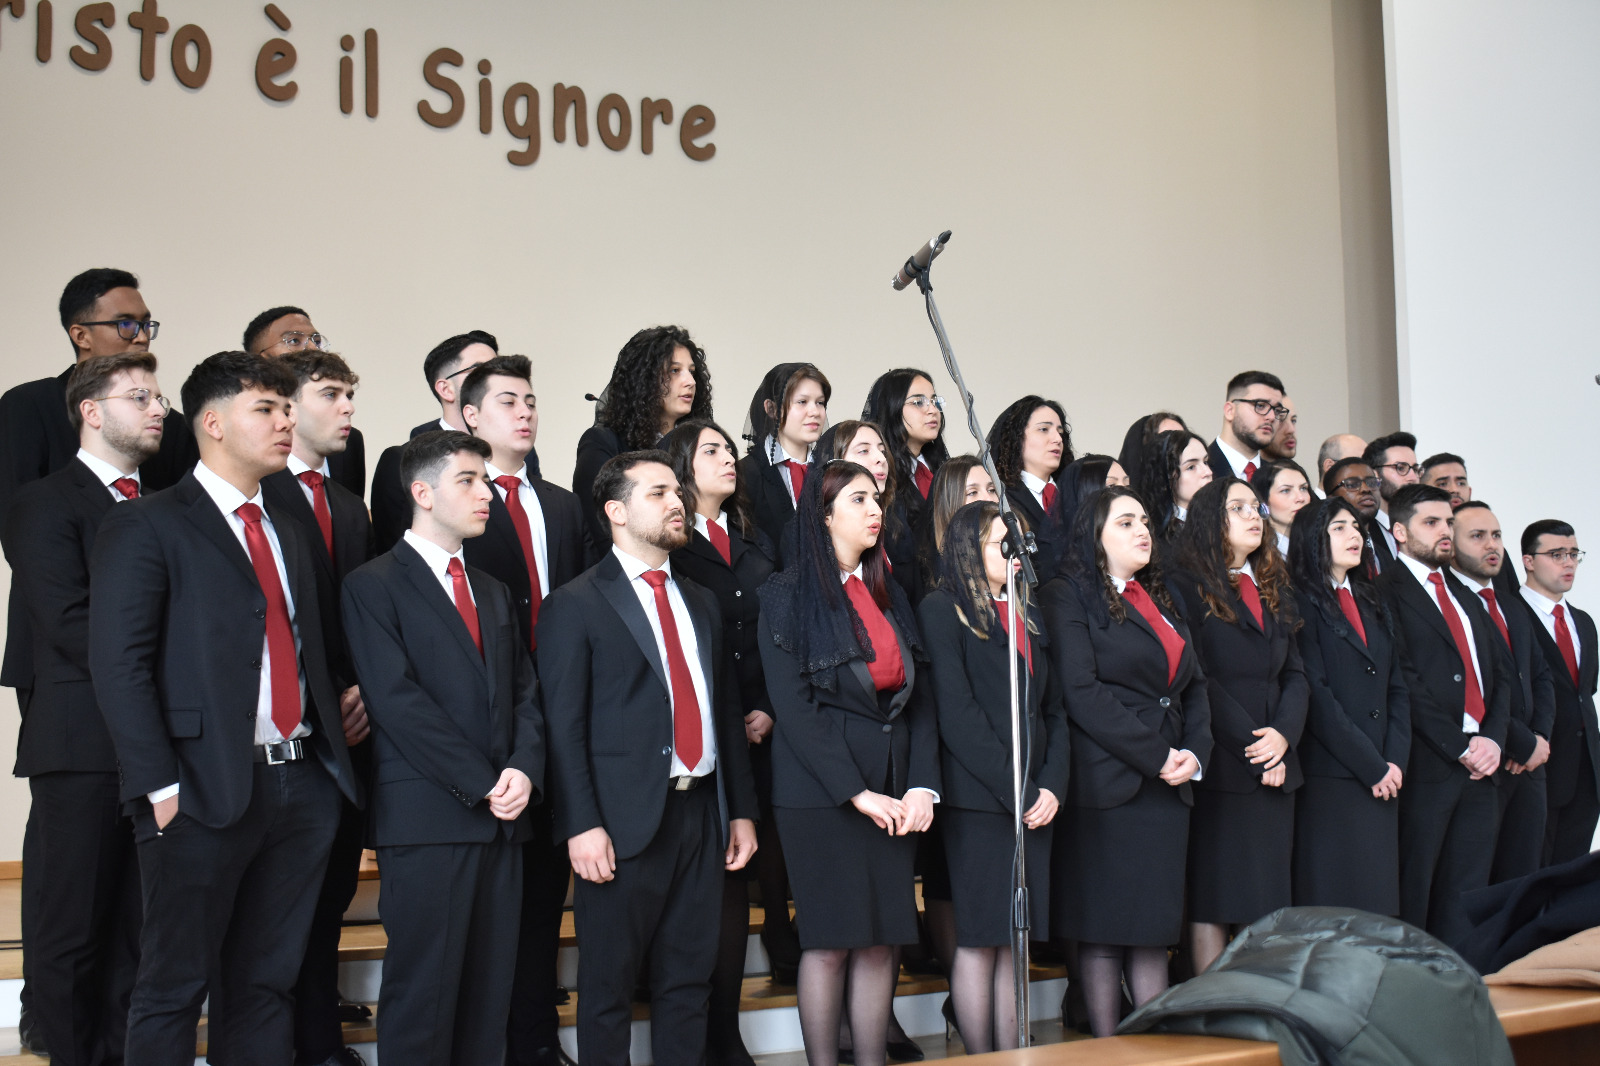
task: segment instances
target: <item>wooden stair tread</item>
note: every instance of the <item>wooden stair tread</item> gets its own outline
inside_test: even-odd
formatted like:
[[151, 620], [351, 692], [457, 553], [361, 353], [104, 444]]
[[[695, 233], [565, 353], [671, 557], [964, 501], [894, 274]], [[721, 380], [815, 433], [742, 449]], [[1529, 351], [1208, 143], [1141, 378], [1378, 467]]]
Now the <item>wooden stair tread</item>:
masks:
[[1600, 1024], [1600, 987], [1576, 988], [1495, 985], [1489, 987], [1490, 999], [1509, 1037]]

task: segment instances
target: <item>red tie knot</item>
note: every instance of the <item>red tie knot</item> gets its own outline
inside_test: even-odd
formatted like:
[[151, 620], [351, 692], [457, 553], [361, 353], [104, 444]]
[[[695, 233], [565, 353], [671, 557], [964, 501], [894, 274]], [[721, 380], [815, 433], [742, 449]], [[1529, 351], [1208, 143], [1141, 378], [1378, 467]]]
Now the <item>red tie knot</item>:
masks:
[[447, 568], [447, 572], [451, 577], [456, 578], [464, 576], [464, 568], [460, 559], [453, 557], [448, 560]]
[[306, 470], [297, 475], [300, 480], [305, 484], [314, 489], [320, 487], [324, 481], [324, 476], [320, 471]]
[[113, 480], [112, 485], [125, 499], [134, 499], [140, 497], [140, 483], [132, 477], [124, 477]]
[[246, 502], [238, 507], [235, 512], [247, 525], [257, 524], [261, 521], [262, 513], [260, 507], [251, 502]]
[[510, 474], [506, 474], [494, 478], [494, 483], [502, 489], [509, 495], [518, 493], [521, 485], [521, 478], [516, 475]]
[[1554, 618], [1559, 622], [1564, 622], [1564, 607], [1560, 604], [1556, 604], [1553, 610]]
[[668, 579], [667, 572], [660, 570], [647, 570], [641, 576], [642, 580], [653, 587], [659, 589], [663, 587]]

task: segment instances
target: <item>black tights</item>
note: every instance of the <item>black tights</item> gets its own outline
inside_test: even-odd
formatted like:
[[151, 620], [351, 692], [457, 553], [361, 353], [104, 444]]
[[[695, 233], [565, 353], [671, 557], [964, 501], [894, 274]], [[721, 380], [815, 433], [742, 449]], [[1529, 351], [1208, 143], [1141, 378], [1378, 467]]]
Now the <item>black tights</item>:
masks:
[[1012, 963], [1013, 953], [1011, 947], [957, 947], [950, 979], [951, 997], [959, 1029], [967, 1053], [974, 1054], [1018, 1048], [1017, 1011]]
[[1165, 947], [1143, 947], [1082, 943], [1079, 948], [1079, 963], [1082, 974], [1084, 993], [1093, 1035], [1097, 1037], [1113, 1036], [1121, 1020], [1122, 982], [1125, 974], [1134, 1006], [1141, 1006], [1168, 988], [1168, 956]]
[[[805, 949], [801, 954], [798, 977], [798, 1007], [808, 1066], [837, 1066], [841, 1024], [847, 1005], [856, 1066], [884, 1066], [886, 1059], [886, 1041], [895, 984], [895, 951], [883, 945], [856, 949]], [[846, 1006], [846, 978], [850, 989]]]

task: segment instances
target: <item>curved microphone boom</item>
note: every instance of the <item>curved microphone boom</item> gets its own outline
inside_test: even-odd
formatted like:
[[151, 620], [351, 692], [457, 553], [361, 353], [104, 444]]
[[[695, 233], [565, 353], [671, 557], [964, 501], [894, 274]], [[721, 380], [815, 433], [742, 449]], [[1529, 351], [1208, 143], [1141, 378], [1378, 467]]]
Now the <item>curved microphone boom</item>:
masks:
[[928, 267], [932, 260], [938, 256], [951, 237], [951, 231], [946, 230], [933, 238], [909, 258], [892, 279], [892, 285], [895, 291], [901, 291], [918, 278]]

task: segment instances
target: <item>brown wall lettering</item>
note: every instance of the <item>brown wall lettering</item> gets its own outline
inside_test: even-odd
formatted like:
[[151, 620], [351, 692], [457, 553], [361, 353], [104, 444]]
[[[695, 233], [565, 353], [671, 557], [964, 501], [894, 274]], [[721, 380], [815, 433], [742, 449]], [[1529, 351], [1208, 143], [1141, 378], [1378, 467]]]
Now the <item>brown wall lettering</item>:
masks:
[[[486, 76], [479, 79], [478, 90], [479, 128], [481, 133], [487, 135], [493, 131], [493, 106], [491, 82]], [[493, 70], [489, 59], [481, 59], [477, 65], [479, 75], [488, 75]]]
[[673, 117], [673, 109], [669, 99], [654, 100], [646, 96], [641, 101], [640, 121], [641, 125], [641, 152], [648, 155], [653, 153], [653, 123], [658, 116], [665, 125], [670, 127]]
[[[345, 115], [351, 114], [354, 108], [353, 93], [354, 72], [352, 59], [347, 55], [339, 59], [339, 109]], [[341, 37], [340, 48], [347, 53], [353, 51], [355, 44], [354, 37], [348, 33]]]
[[567, 113], [570, 104], [574, 118], [576, 144], [581, 147], [589, 144], [589, 133], [585, 93], [577, 86], [569, 87], [561, 83], [556, 83], [553, 88], [553, 137], [559, 144], [567, 140]]
[[425, 60], [423, 69], [424, 79], [429, 86], [450, 96], [451, 106], [447, 111], [437, 111], [425, 100], [419, 101], [417, 106], [419, 115], [425, 123], [436, 128], [448, 128], [456, 124], [463, 116], [465, 104], [462, 90], [453, 80], [439, 71], [441, 66], [461, 66], [464, 60], [460, 53], [450, 48], [440, 48], [431, 53]]
[[292, 80], [280, 83], [274, 80], [292, 71], [297, 59], [297, 54], [293, 44], [282, 38], [274, 38], [264, 44], [258, 53], [255, 70], [256, 85], [259, 91], [269, 99], [278, 102], [287, 102], [297, 96], [298, 84]]
[[36, 7], [36, 58], [39, 63], [47, 63], [51, 58], [53, 39], [53, 6], [51, 0], [40, 0]]
[[[530, 166], [537, 160], [540, 149], [539, 120], [539, 94], [534, 87], [524, 82], [518, 82], [507, 88], [503, 103], [503, 118], [508, 132], [514, 137], [524, 139], [524, 147], [507, 152], [507, 160], [518, 166]], [[521, 118], [518, 111], [519, 102], [522, 106]]]
[[[208, 37], [202, 28], [194, 24], [186, 24], [175, 32], [171, 45], [171, 62], [175, 78], [186, 88], [196, 90], [202, 88], [208, 79], [212, 62], [212, 50]], [[193, 44], [195, 57], [193, 64], [189, 63], [189, 46]]]
[[93, 47], [92, 51], [75, 44], [69, 51], [69, 57], [74, 64], [87, 71], [95, 72], [107, 69], [112, 57], [112, 49], [110, 40], [99, 26], [111, 27], [115, 25], [116, 16], [114, 6], [108, 2], [87, 4], [78, 10], [75, 19], [75, 28], [80, 37]]
[[364, 34], [365, 85], [366, 95], [365, 112], [368, 118], [377, 118], [379, 111], [379, 84], [378, 79], [379, 47], [377, 30], [370, 28]]
[[[596, 110], [595, 119], [596, 128], [602, 142], [613, 151], [621, 151], [625, 149], [631, 137], [632, 119], [626, 100], [618, 94], [612, 93], [602, 98]], [[618, 118], [618, 129], [613, 132], [608, 114], [615, 114]]]
[[141, 10], [130, 13], [127, 18], [129, 26], [139, 31], [140, 39], [140, 59], [139, 70], [141, 79], [146, 82], [153, 81], [155, 74], [155, 53], [158, 36], [167, 32], [171, 22], [158, 14], [158, 0], [144, 0]]
[[717, 146], [713, 143], [697, 145], [695, 141], [711, 134], [715, 127], [715, 115], [709, 107], [696, 104], [684, 111], [679, 130], [680, 146], [687, 157], [698, 162], [709, 161], [715, 154]]

